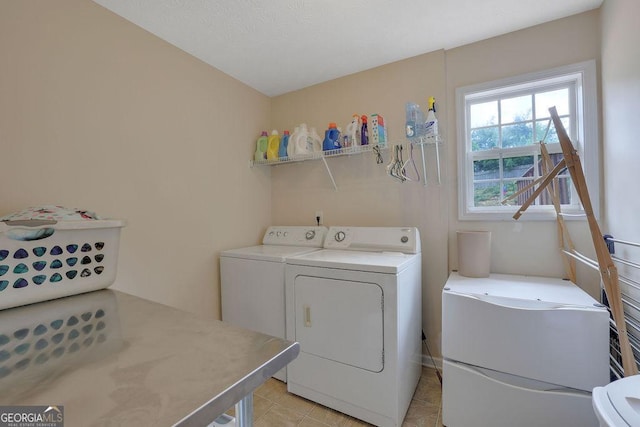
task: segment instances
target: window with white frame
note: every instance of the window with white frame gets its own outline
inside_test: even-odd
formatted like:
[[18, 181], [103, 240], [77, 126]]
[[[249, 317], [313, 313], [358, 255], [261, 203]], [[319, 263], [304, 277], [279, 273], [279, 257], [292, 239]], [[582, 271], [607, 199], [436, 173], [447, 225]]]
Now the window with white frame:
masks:
[[[544, 174], [539, 142], [544, 141], [554, 165], [562, 159], [562, 152], [549, 111], [549, 107], [555, 107], [568, 135], [580, 156], [592, 202], [597, 215], [599, 188], [597, 105], [595, 60], [560, 68], [457, 89], [459, 194], [459, 219], [484, 220], [509, 219], [534, 191], [526, 191], [515, 197], [509, 198]], [[582, 206], [566, 169], [558, 175], [559, 194], [563, 214], [582, 214]], [[543, 191], [520, 219], [556, 219], [553, 202], [548, 192]]]

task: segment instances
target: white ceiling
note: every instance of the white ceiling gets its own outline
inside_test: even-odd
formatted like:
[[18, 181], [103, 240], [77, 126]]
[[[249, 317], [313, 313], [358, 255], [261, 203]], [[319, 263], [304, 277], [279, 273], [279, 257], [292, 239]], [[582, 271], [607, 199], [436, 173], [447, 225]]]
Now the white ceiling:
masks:
[[406, 58], [440, 49], [448, 49], [578, 13], [598, 8], [604, 0], [93, 0], [97, 3], [205, 62], [269, 96], [274, 96]]

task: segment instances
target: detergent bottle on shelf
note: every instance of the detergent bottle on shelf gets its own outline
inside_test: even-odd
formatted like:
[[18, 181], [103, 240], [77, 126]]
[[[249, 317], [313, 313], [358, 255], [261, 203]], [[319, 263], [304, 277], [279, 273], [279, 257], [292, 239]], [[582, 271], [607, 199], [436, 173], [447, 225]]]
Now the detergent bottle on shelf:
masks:
[[262, 130], [261, 135], [257, 140], [256, 145], [256, 150], [254, 154], [254, 160], [257, 161], [265, 160], [267, 157], [266, 151], [267, 153], [268, 141], [267, 132]]
[[310, 135], [306, 124], [302, 123], [300, 126], [294, 140], [290, 142], [290, 146], [293, 141], [294, 147], [295, 155], [309, 154], [313, 152], [313, 145], [310, 139]]
[[278, 153], [278, 157], [281, 158], [286, 158], [288, 155], [288, 147], [290, 135], [288, 130], [285, 130], [281, 139], [280, 142]]
[[337, 128], [336, 123], [330, 122], [328, 128], [325, 132], [325, 136], [322, 147], [324, 151], [336, 150], [341, 148], [340, 141], [340, 133]]
[[361, 129], [360, 140], [361, 138], [360, 145], [368, 145], [369, 141], [368, 133], [367, 116], [362, 114], [361, 118], [362, 124]]
[[358, 134], [360, 133], [359, 124], [359, 114], [354, 114], [350, 123], [346, 127], [345, 134], [343, 138], [343, 147], [349, 147], [358, 145]]
[[322, 139], [314, 127], [311, 127], [309, 134], [309, 136], [308, 141], [310, 145], [309, 150], [312, 152], [320, 152], [322, 151], [323, 141]]
[[298, 137], [300, 130], [299, 126], [296, 126], [291, 134], [289, 138], [289, 142], [287, 148], [287, 157], [292, 158], [295, 156], [296, 152], [296, 141]]
[[425, 123], [425, 136], [429, 136], [434, 137], [438, 134], [438, 121], [435, 115], [435, 97], [429, 97], [428, 104], [428, 110], [427, 117]]
[[279, 134], [277, 130], [273, 130], [271, 134], [268, 138], [267, 153], [267, 160], [275, 160], [279, 158], [278, 154], [280, 143], [280, 138]]

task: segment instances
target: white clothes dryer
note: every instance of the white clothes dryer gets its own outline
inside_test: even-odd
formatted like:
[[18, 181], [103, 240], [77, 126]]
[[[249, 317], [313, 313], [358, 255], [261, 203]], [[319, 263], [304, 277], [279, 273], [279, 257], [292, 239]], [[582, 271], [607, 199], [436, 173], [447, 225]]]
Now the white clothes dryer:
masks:
[[378, 426], [393, 427], [401, 425], [421, 374], [421, 266], [420, 237], [417, 228], [330, 227], [323, 250], [289, 258], [286, 267], [286, 338], [300, 343], [300, 355], [288, 367], [288, 391]]
[[[288, 257], [317, 251], [322, 248], [327, 231], [327, 227], [283, 226], [270, 226], [266, 232], [261, 245], [229, 250], [221, 252], [220, 260], [222, 320], [231, 324], [280, 338], [285, 339], [285, 262]], [[273, 376], [286, 383], [286, 367]]]

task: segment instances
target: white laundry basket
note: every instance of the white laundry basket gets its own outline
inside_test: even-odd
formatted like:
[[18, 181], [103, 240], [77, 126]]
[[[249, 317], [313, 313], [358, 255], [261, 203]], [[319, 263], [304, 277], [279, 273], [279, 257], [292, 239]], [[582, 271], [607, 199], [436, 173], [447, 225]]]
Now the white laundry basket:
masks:
[[120, 220], [81, 220], [45, 221], [44, 220], [0, 222], [0, 309], [8, 308], [101, 289], [110, 285], [115, 281], [119, 246], [120, 230], [125, 224]]

